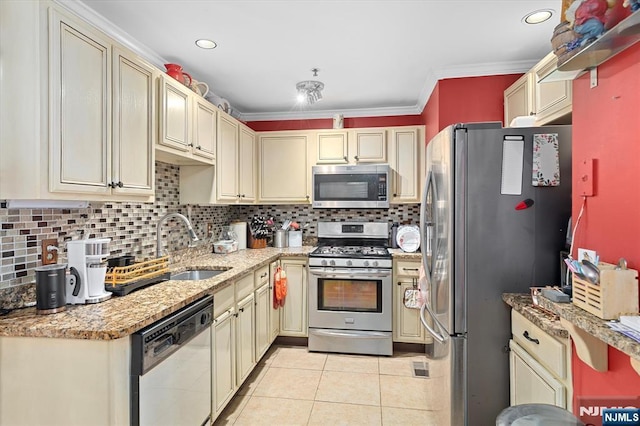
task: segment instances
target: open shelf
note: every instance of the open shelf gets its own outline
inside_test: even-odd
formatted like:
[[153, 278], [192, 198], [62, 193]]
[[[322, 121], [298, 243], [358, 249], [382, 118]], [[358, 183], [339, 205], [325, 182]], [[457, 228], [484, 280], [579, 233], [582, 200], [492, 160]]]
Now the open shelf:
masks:
[[583, 48], [577, 53], [546, 76], [539, 81], [542, 82], [548, 82], [569, 80], [573, 80], [581, 75], [586, 71], [599, 65], [631, 46], [640, 40], [640, 11], [636, 11], [612, 28], [599, 38]]

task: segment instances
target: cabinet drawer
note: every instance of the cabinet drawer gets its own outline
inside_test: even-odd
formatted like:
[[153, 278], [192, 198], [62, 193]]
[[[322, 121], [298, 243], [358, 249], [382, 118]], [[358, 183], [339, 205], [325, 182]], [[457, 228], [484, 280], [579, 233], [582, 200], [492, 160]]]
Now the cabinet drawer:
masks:
[[395, 265], [395, 272], [397, 276], [403, 276], [418, 277], [419, 273], [420, 262], [418, 261], [414, 262], [410, 261], [397, 261]]
[[240, 301], [254, 291], [254, 278], [253, 274], [248, 274], [237, 280], [235, 285], [236, 289], [236, 300]]
[[218, 317], [220, 314], [229, 309], [233, 306], [235, 302], [234, 297], [234, 286], [230, 285], [214, 293], [214, 318]]
[[255, 288], [257, 289], [269, 281], [269, 265], [266, 265], [254, 271], [254, 276]]
[[513, 339], [533, 357], [547, 368], [560, 379], [564, 379], [567, 375], [566, 366], [566, 346], [561, 342], [548, 334], [514, 310], [512, 310], [512, 329]]

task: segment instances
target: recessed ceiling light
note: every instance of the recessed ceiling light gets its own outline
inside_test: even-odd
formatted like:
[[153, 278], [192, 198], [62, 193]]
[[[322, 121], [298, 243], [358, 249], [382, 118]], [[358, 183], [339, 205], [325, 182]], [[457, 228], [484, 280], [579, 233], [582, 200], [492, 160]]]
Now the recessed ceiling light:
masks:
[[196, 40], [195, 44], [199, 47], [205, 49], [213, 49], [217, 47], [217, 45], [214, 41], [207, 39], [198, 39], [200, 40]]
[[548, 9], [544, 9], [542, 10], [537, 10], [527, 14], [523, 17], [522, 21], [528, 24], [538, 24], [550, 19], [553, 14], [553, 11]]

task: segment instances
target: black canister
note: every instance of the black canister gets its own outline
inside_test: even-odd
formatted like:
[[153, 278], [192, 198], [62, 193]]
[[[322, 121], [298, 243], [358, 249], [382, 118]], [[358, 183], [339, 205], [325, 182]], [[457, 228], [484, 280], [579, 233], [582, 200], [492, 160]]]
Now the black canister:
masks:
[[392, 225], [390, 235], [390, 247], [393, 248], [398, 248], [397, 237], [397, 233], [399, 225], [396, 221]]
[[54, 264], [35, 268], [36, 278], [36, 309], [37, 314], [50, 314], [60, 312], [66, 310], [66, 264]]

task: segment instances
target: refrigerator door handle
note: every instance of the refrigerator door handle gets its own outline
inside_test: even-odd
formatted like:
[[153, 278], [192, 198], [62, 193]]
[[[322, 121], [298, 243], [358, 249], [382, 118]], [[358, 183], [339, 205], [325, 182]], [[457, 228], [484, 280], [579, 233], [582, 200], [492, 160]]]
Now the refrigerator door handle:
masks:
[[423, 266], [427, 282], [430, 288], [432, 284], [431, 277], [431, 269], [427, 261], [427, 255], [431, 253], [431, 260], [433, 257], [431, 243], [433, 228], [433, 223], [425, 221], [426, 213], [426, 203], [429, 190], [432, 184], [432, 172], [429, 170], [427, 177], [425, 186], [423, 192], [420, 207], [420, 227], [421, 245], [423, 248], [422, 258]]
[[421, 308], [420, 313], [420, 319], [423, 325], [427, 330], [439, 343], [444, 344], [448, 339], [448, 334], [444, 333], [439, 333], [428, 324], [425, 318], [425, 311], [427, 311], [432, 319], [434, 324], [439, 328], [441, 332], [443, 329], [429, 308], [427, 303], [424, 303]]

